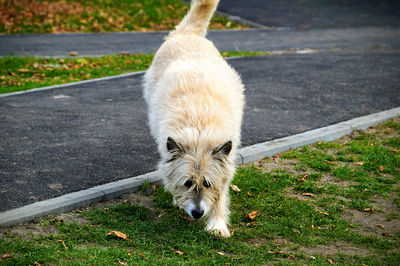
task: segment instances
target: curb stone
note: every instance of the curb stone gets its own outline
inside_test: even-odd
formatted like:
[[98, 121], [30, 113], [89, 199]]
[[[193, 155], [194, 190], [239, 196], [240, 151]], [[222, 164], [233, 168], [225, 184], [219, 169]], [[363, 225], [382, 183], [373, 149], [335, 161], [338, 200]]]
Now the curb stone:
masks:
[[[59, 197], [35, 203], [19, 208], [0, 213], [0, 227], [6, 227], [17, 223], [26, 222], [45, 215], [62, 213], [93, 203], [118, 197], [123, 194], [131, 192], [136, 192], [142, 184], [146, 181], [151, 184], [161, 184], [161, 179], [156, 171], [145, 174], [117, 181], [76, 192], [67, 194]], [[400, 116], [400, 107], [365, 116], [360, 117], [335, 124], [288, 137], [260, 143], [240, 149], [235, 162], [239, 164], [247, 163], [291, 149], [321, 141], [325, 142], [334, 140], [350, 133], [355, 130], [362, 130], [395, 117]]]

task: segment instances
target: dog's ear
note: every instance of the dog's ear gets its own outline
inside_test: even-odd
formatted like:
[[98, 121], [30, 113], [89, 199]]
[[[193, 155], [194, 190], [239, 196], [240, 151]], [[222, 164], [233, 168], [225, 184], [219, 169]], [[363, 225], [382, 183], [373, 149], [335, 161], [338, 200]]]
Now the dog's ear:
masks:
[[232, 141], [230, 140], [228, 141], [222, 145], [216, 148], [212, 151], [213, 156], [222, 155], [226, 156], [229, 155], [229, 154], [232, 149]]
[[182, 147], [176, 143], [174, 139], [170, 137], [167, 138], [167, 144], [166, 142], [167, 148], [167, 150], [170, 152], [178, 151], [182, 151]]
[[172, 154], [172, 157], [166, 162], [170, 162], [173, 161], [179, 157], [180, 157], [184, 150], [182, 146], [176, 143], [174, 139], [170, 137], [167, 138], [167, 142], [166, 144], [168, 152]]

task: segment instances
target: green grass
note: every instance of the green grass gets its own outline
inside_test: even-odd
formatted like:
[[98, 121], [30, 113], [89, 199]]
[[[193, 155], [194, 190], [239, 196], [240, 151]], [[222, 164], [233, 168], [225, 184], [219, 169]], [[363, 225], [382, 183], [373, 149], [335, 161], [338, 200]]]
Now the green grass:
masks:
[[[36, 88], [73, 82], [90, 79], [116, 75], [126, 73], [146, 70], [150, 65], [153, 55], [151, 54], [128, 54], [126, 55], [110, 55], [92, 58], [75, 58], [55, 59], [28, 57], [20, 57], [12, 56], [0, 58], [0, 93], [7, 93], [21, 91]], [[225, 57], [248, 56], [255, 56], [268, 54], [264, 52], [230, 51], [226, 51], [221, 53]]]
[[[235, 264], [252, 265], [274, 264], [285, 265], [327, 265], [331, 259], [335, 264], [395, 265], [399, 261], [400, 235], [399, 227], [385, 236], [363, 231], [363, 224], [358, 224], [348, 219], [347, 212], [361, 212], [365, 209], [374, 207], [376, 197], [395, 203], [399, 201], [399, 154], [385, 144], [393, 135], [374, 133], [374, 146], [365, 139], [371, 139], [370, 135], [362, 133], [348, 141], [338, 141], [324, 144], [320, 143], [282, 153], [281, 160], [283, 165], [288, 158], [302, 164], [307, 169], [297, 174], [279, 167], [273, 169], [252, 165], [243, 166], [238, 169], [233, 183], [240, 188], [241, 192], [231, 191], [231, 229], [234, 233], [228, 240], [204, 232], [204, 221], [189, 221], [185, 212], [174, 207], [171, 194], [162, 188], [157, 188], [154, 194], [146, 197], [153, 197], [153, 206], [149, 208], [125, 202], [88, 208], [74, 214], [83, 218], [88, 222], [77, 224], [51, 217], [41, 220], [38, 225], [42, 231], [53, 227], [56, 233], [49, 233], [41, 236], [29, 235], [23, 237], [10, 233], [4, 234], [0, 241], [0, 254], [8, 253], [11, 257], [0, 262], [6, 265], [50, 264], [88, 264], [103, 265], [118, 264], [213, 265]], [[400, 208], [394, 211], [375, 210], [368, 215], [381, 217], [383, 221], [399, 223]], [[364, 161], [363, 165], [355, 165], [351, 162], [337, 162], [337, 154], [355, 157], [355, 162]], [[342, 252], [322, 254], [317, 249], [322, 246], [341, 247]], [[126, 234], [127, 240], [106, 234], [113, 230]], [[345, 254], [348, 248], [363, 250], [365, 254], [357, 252]], [[334, 183], [324, 181], [327, 175], [338, 179]], [[314, 197], [298, 198], [303, 193], [313, 193]], [[257, 210], [257, 216], [252, 220], [246, 215]], [[384, 172], [375, 169], [381, 165], [385, 166]], [[145, 183], [141, 189], [146, 190], [150, 185]], [[299, 182], [300, 177], [305, 177], [305, 181]], [[67, 251], [59, 240], [64, 241]], [[266, 158], [262, 163], [270, 163]], [[324, 162], [329, 168], [322, 167]]]
[[[169, 30], [174, 28], [188, 11], [189, 4], [179, 0], [72, 0], [60, 1], [24, 0], [12, 1], [2, 0], [0, 3], [0, 13], [7, 14], [0, 22], [0, 33], [48, 33], [71, 32], [98, 32], [131, 31]], [[240, 25], [222, 16], [215, 15], [210, 24], [210, 29], [228, 29], [249, 28]]]

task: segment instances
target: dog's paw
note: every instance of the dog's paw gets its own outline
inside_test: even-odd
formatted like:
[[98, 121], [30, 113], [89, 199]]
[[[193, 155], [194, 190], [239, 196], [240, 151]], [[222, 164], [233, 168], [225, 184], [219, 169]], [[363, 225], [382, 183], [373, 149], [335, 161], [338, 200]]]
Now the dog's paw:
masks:
[[226, 238], [231, 236], [229, 235], [231, 235], [229, 230], [226, 224], [223, 220], [219, 220], [221, 221], [210, 221], [205, 229], [216, 235], [221, 236]]

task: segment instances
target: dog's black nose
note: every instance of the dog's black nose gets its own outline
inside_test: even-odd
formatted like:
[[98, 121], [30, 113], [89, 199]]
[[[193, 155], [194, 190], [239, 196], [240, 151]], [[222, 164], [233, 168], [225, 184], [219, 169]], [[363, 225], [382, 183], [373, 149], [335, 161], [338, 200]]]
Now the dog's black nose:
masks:
[[204, 211], [202, 210], [195, 209], [193, 210], [192, 211], [192, 216], [196, 219], [198, 219], [202, 217], [204, 213]]

